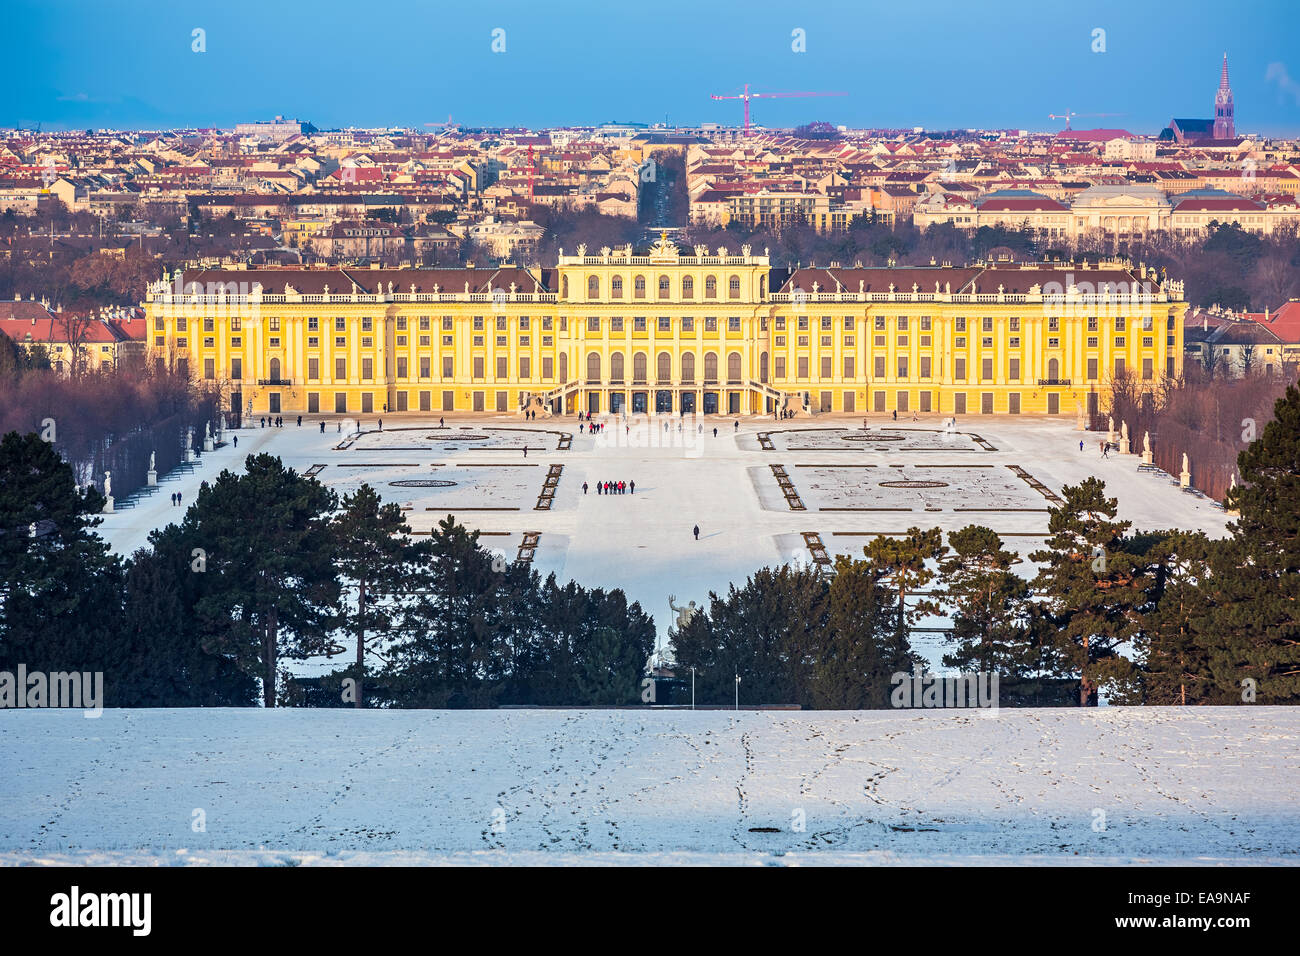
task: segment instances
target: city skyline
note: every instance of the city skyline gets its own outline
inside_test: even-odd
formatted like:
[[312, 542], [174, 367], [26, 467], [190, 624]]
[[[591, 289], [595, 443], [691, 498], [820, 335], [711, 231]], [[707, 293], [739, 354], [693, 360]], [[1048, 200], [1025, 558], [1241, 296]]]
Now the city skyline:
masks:
[[[1094, 5], [1085, 11], [1044, 10], [1018, 0], [972, 16], [961, 4], [942, 3], [922, 22], [898, 11], [832, 4], [820, 11], [789, 10], [769, 4], [699, 10], [674, 1], [646, 12], [579, 4], [562, 19], [515, 2], [451, 21], [437, 8], [409, 10], [380, 3], [357, 29], [340, 30], [352, 12], [346, 4], [326, 0], [307, 18], [249, 25], [249, 4], [181, 8], [148, 0], [123, 8], [75, 2], [23, 3], [12, 6], [4, 46], [28, 82], [0, 94], [0, 126], [56, 129], [218, 127], [279, 115], [299, 117], [321, 128], [394, 126], [420, 129], [449, 117], [467, 126], [539, 128], [612, 122], [741, 125], [741, 103], [710, 100], [711, 94], [736, 94], [747, 82], [760, 91], [826, 90], [848, 94], [828, 100], [760, 100], [753, 104], [754, 124], [784, 128], [819, 119], [853, 128], [1001, 129], [1054, 130], [1064, 126], [1048, 114], [1078, 111], [1075, 128], [1109, 127], [1153, 136], [1175, 116], [1211, 116], [1222, 55], [1230, 59], [1239, 133], [1282, 136], [1300, 133], [1300, 68], [1285, 40], [1300, 22], [1300, 11], [1279, 3], [1257, 3], [1227, 14], [1207, 1], [1130, 9], [1119, 2]], [[968, 17], [962, 31], [938, 31], [932, 25], [950, 16]]]

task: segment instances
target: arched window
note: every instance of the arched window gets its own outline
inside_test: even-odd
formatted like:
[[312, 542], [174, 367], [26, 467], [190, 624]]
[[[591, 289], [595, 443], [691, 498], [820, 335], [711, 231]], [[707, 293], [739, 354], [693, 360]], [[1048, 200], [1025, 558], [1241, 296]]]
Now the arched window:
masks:
[[740, 299], [740, 279], [738, 275], [732, 275], [729, 280], [729, 298], [734, 299]]
[[764, 298], [766, 294], [766, 288], [767, 278], [766, 274], [761, 274], [759, 282], [759, 295], [760, 299]]
[[704, 378], [707, 383], [712, 383], [717, 381], [718, 375], [718, 358], [716, 353], [708, 352], [704, 358]]
[[611, 297], [615, 299], [619, 299], [623, 298], [623, 278], [620, 276], [614, 276], [611, 280]]
[[712, 299], [717, 297], [717, 278], [711, 275], [706, 277], [705, 282], [705, 299]]
[[739, 382], [741, 378], [741, 355], [737, 352], [731, 352], [728, 357], [728, 378], [731, 383]]
[[561, 289], [561, 294], [562, 298], [567, 299], [569, 295], [569, 278], [567, 275], [562, 278]]
[[658, 282], [658, 295], [659, 299], [668, 299], [670, 296], [670, 278], [666, 275], [660, 275]]
[[599, 353], [594, 351], [588, 354], [587, 363], [587, 378], [589, 382], [599, 382], [601, 375], [601, 358]]
[[671, 381], [671, 355], [667, 352], [660, 352], [657, 358], [657, 377], [660, 383], [665, 383]]
[[634, 297], [640, 299], [646, 298], [646, 281], [644, 276], [639, 275], [634, 278]]
[[561, 352], [559, 356], [559, 378], [561, 382], [567, 382], [568, 378], [567, 359], [567, 353]]
[[600, 295], [600, 281], [598, 276], [593, 275], [588, 278], [587, 294], [589, 299], [598, 299]]
[[683, 278], [682, 283], [682, 297], [685, 299], [692, 299], [694, 287], [693, 279], [694, 278], [688, 275]]
[[622, 383], [624, 379], [624, 366], [625, 362], [623, 354], [616, 352], [611, 357], [611, 381], [617, 383]]
[[694, 384], [695, 374], [695, 357], [693, 353], [687, 352], [682, 355], [681, 362], [681, 379], [684, 384]]
[[769, 358], [767, 352], [762, 352], [760, 356], [760, 383], [768, 383], [768, 376]]
[[1059, 361], [1055, 358], [1051, 358], [1048, 363], [1048, 379], [1054, 381], [1059, 380]]
[[269, 376], [271, 380], [278, 382], [281, 376], [281, 364], [279, 358], [271, 358], [269, 365]]
[[633, 366], [633, 373], [634, 381], [638, 383], [645, 383], [647, 370], [647, 359], [646, 354], [642, 352], [634, 353]]

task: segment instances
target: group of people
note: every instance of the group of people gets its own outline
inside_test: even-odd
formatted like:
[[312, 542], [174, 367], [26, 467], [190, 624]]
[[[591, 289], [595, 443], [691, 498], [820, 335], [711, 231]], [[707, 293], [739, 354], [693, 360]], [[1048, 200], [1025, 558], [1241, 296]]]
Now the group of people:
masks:
[[180, 506], [182, 498], [181, 493], [177, 492], [171, 494], [171, 502], [173, 506]]
[[[598, 495], [604, 494], [608, 495], [629, 493], [635, 494], [635, 481], [623, 481], [604, 481], [596, 483], [596, 491]], [[584, 482], [582, 487], [584, 495], [588, 493], [589, 487], [588, 483]]]
[[586, 428], [589, 433], [594, 434], [602, 431], [605, 426], [604, 423], [592, 422], [588, 420], [589, 424], [584, 424], [584, 422], [580, 420], [580, 433], [583, 433], [584, 427]]
[[536, 420], [536, 410], [530, 409], [525, 409], [525, 420]]

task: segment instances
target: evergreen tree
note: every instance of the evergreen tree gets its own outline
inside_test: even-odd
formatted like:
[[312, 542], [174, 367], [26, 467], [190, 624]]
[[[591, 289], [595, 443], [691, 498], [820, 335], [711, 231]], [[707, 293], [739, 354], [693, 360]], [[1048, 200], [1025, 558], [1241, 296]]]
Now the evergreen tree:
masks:
[[1210, 678], [1210, 664], [1204, 641], [1213, 633], [1208, 619], [1211, 609], [1208, 599], [1217, 582], [1209, 580], [1209, 554], [1214, 544], [1201, 532], [1167, 531], [1150, 535], [1145, 557], [1149, 565], [1147, 605], [1140, 619], [1140, 631], [1134, 644], [1140, 660], [1141, 703], [1165, 705], [1228, 703], [1240, 698], [1226, 698]]
[[1221, 693], [1234, 695], [1234, 700], [1251, 699], [1242, 682], [1254, 681], [1254, 701], [1278, 704], [1300, 702], [1300, 392], [1293, 384], [1275, 404], [1274, 415], [1259, 435], [1237, 458], [1242, 483], [1228, 495], [1227, 506], [1241, 514], [1229, 527], [1232, 536], [1212, 551], [1214, 610], [1209, 628], [1200, 638], [1209, 655], [1209, 676]]
[[934, 579], [934, 573], [928, 565], [941, 559], [947, 550], [942, 541], [942, 530], [936, 527], [925, 530], [913, 526], [901, 537], [880, 535], [864, 548], [864, 554], [875, 569], [879, 579], [888, 579], [896, 597], [895, 624], [897, 640], [905, 644], [908, 631], [922, 615], [936, 612], [938, 606], [933, 602], [922, 600], [909, 608], [906, 602], [909, 594], [924, 587]]
[[356, 682], [354, 705], [363, 708], [367, 644], [391, 636], [394, 628], [411, 619], [419, 592], [427, 587], [426, 576], [430, 549], [427, 543], [413, 543], [399, 504], [384, 504], [370, 484], [363, 484], [356, 492], [343, 498], [340, 512], [333, 518], [333, 531], [336, 541], [336, 562], [347, 589], [340, 611], [344, 621], [343, 629], [352, 638], [355, 649], [355, 665], [350, 675]]
[[139, 549], [129, 561], [125, 578], [124, 606], [117, 638], [130, 652], [129, 678], [118, 683], [118, 706], [176, 707], [183, 706], [245, 706], [257, 702], [257, 683], [227, 654], [210, 653], [203, 645], [204, 635], [192, 609], [201, 595], [202, 575], [193, 570], [193, 559], [179, 527], [171, 524], [155, 533], [152, 549]]
[[1138, 615], [1145, 602], [1142, 560], [1128, 552], [1127, 532], [1131, 522], [1114, 520], [1117, 514], [1117, 500], [1105, 497], [1103, 481], [1091, 476], [1077, 486], [1066, 486], [1062, 491], [1064, 503], [1049, 510], [1049, 532], [1045, 550], [1034, 552], [1029, 558], [1045, 565], [1034, 580], [1035, 591], [1043, 597], [1043, 611], [1060, 673], [1080, 679], [1080, 705], [1096, 706], [1098, 690], [1103, 684], [1123, 689], [1135, 678], [1132, 663], [1120, 651], [1139, 632]]
[[72, 470], [50, 443], [33, 434], [7, 433], [0, 441], [0, 669], [11, 670], [22, 662], [32, 671], [105, 671], [105, 698], [113, 702], [117, 680], [125, 671], [126, 654], [114, 638], [113, 627], [120, 615], [121, 563], [95, 531], [105, 499], [92, 487], [78, 490]]
[[867, 561], [854, 561], [843, 555], [837, 555], [834, 575], [830, 578], [825, 601], [825, 626], [816, 635], [819, 639], [805, 656], [810, 673], [805, 699], [808, 706], [818, 709], [882, 709], [888, 706], [892, 674], [909, 671], [921, 662], [895, 628], [891, 594], [879, 584], [875, 568]]
[[953, 646], [943, 657], [943, 665], [963, 671], [997, 672], [1002, 680], [1026, 679], [1039, 669], [1041, 658], [1032, 628], [1031, 592], [1029, 583], [1012, 570], [1018, 556], [1004, 549], [1002, 541], [995, 532], [981, 526], [969, 525], [947, 536], [953, 554], [939, 566], [945, 594], [944, 602], [950, 613], [952, 629], [947, 638]]
[[417, 611], [419, 623], [394, 644], [388, 673], [395, 700], [402, 706], [435, 707], [490, 707], [501, 690], [501, 682], [506, 675], [501, 653], [503, 606], [498, 590], [506, 585], [506, 569], [494, 569], [493, 556], [478, 545], [479, 532], [467, 530], [448, 515], [431, 535], [429, 549], [428, 591], [422, 595]]
[[[270, 454], [249, 455], [244, 476], [224, 470], [210, 486], [205, 482], [183, 520], [180, 532], [199, 583], [199, 596], [194, 605], [208, 651], [233, 658], [246, 673], [261, 680], [264, 707], [274, 707], [281, 657], [300, 659], [328, 651], [330, 631], [339, 623], [334, 612], [341, 593], [334, 558], [335, 539], [328, 519], [336, 504], [336, 497], [315, 479], [301, 476]], [[149, 538], [157, 546], [159, 531]]]
[[711, 592], [707, 609], [695, 615], [687, 626], [678, 630], [672, 643], [678, 668], [696, 667], [697, 695], [702, 702], [725, 703], [734, 699], [736, 675], [741, 678], [742, 695], [751, 703], [805, 703], [810, 692], [809, 683], [818, 642], [817, 635], [825, 626], [825, 606], [827, 583], [819, 570], [784, 567], [759, 569], [739, 588], [732, 584], [725, 599]]

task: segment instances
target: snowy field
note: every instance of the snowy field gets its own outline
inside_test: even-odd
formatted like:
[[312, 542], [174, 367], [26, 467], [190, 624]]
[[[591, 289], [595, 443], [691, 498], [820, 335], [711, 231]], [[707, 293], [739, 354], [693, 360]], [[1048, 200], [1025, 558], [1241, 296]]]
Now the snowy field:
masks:
[[0, 864], [72, 862], [154, 864], [510, 863], [810, 865], [827, 864], [1300, 863], [1300, 712], [1297, 708], [1237, 707], [951, 712], [507, 711], [172, 710], [107, 712], [93, 721], [74, 711], [9, 711], [0, 723]]
[[[240, 468], [247, 453], [271, 452], [302, 473], [320, 464], [318, 479], [342, 493], [368, 480], [385, 499], [409, 506], [408, 523], [417, 532], [428, 532], [450, 510], [463, 524], [489, 533], [483, 544], [514, 559], [527, 531], [541, 532], [533, 566], [588, 586], [621, 587], [654, 616], [663, 641], [671, 618], [666, 601], [706, 603], [710, 589], [722, 593], [762, 566], [811, 560], [802, 533], [817, 532], [829, 552], [859, 556], [873, 534], [904, 532], [911, 524], [951, 531], [979, 522], [1002, 534], [1007, 547], [1025, 554], [1041, 546], [1048, 514], [1049, 502], [1007, 466], [1018, 466], [1054, 493], [1093, 475], [1103, 478], [1123, 517], [1146, 529], [1187, 528], [1222, 536], [1228, 518], [1213, 503], [1182, 492], [1166, 478], [1137, 472], [1138, 455], [1099, 457], [1096, 433], [1080, 433], [1070, 419], [967, 416], [950, 435], [937, 415], [897, 424], [887, 417], [832, 416], [786, 422], [721, 416], [604, 418], [607, 430], [593, 437], [572, 417], [525, 422], [517, 416], [451, 414], [440, 428], [438, 413], [389, 413], [382, 434], [370, 418], [355, 441], [356, 421], [306, 419], [302, 427], [241, 429], [238, 451], [229, 445], [207, 455], [193, 474], [164, 482], [160, 494], [104, 519], [99, 531], [124, 555], [146, 544], [148, 531], [181, 517], [167, 496], [178, 489], [187, 503], [196, 499], [199, 482], [225, 468]], [[782, 466], [808, 510], [791, 511], [770, 466]], [[550, 465], [564, 466], [550, 510], [535, 510]], [[636, 494], [607, 498], [595, 494], [595, 483], [605, 480], [636, 481]], [[935, 664], [941, 655], [940, 639], [921, 636], [915, 647]], [[451, 486], [413, 487], [388, 484], [413, 478], [455, 481]], [[945, 481], [945, 487], [880, 487], [880, 481]], [[814, 478], [803, 465], [864, 465], [826, 470]], [[825, 511], [824, 507], [911, 509], [907, 511]]]

